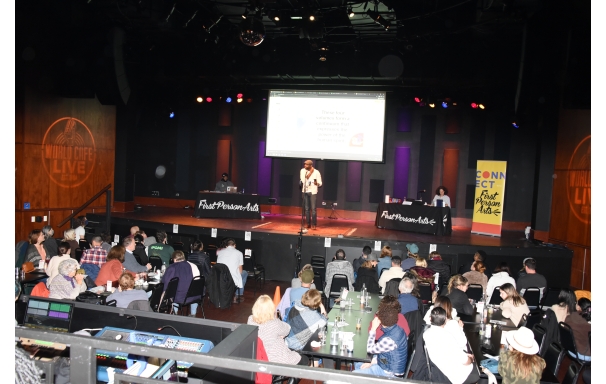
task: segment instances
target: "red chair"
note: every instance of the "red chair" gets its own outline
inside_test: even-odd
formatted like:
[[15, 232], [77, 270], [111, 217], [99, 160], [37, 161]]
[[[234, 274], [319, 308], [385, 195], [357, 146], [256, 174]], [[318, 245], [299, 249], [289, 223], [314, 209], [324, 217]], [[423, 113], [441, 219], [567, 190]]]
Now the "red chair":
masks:
[[[272, 375], [264, 373], [256, 372], [255, 375], [255, 384], [272, 384]], [[268, 361], [268, 357], [265, 350], [262, 340], [258, 338], [257, 348], [256, 352], [256, 356], [257, 360]]]

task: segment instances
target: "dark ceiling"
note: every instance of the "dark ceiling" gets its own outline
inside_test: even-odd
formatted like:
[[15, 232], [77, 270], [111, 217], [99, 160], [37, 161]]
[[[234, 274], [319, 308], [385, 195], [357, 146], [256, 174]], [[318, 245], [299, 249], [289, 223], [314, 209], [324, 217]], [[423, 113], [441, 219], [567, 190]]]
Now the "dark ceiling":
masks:
[[[588, 63], [589, 47], [577, 42], [586, 39], [589, 27], [590, 2], [586, 0], [573, 2], [554, 0], [394, 0], [372, 1], [312, 0], [66, 0], [61, 1], [21, 0], [16, 3], [16, 52], [17, 86], [27, 84], [68, 97], [90, 97], [107, 91], [108, 84], [115, 83], [117, 70], [120, 85], [136, 92], [159, 90], [174, 97], [226, 89], [313, 88], [367, 87], [391, 91], [443, 95], [449, 93], [485, 95], [501, 94], [508, 100], [514, 97], [519, 86], [520, 62], [524, 54], [524, 80], [539, 86], [560, 80], [562, 67], [568, 68], [571, 50], [565, 43], [571, 37], [578, 52], [577, 65]], [[256, 47], [247, 46], [240, 39], [241, 24], [251, 20], [256, 13], [265, 31], [264, 40]], [[382, 26], [373, 19], [378, 13], [384, 19]], [[321, 52], [326, 54], [326, 61], [319, 61]], [[246, 11], [247, 21], [241, 17]]]

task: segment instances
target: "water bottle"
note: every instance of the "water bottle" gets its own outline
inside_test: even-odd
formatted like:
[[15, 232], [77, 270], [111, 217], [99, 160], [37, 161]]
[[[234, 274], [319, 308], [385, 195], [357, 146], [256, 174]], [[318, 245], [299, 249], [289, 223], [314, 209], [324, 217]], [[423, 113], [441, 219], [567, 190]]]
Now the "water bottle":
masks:
[[367, 290], [365, 286], [365, 283], [363, 283], [361, 295], [361, 297], [365, 299], [367, 295]]
[[164, 275], [166, 268], [166, 264], [164, 261], [163, 264], [161, 268], [161, 274]]

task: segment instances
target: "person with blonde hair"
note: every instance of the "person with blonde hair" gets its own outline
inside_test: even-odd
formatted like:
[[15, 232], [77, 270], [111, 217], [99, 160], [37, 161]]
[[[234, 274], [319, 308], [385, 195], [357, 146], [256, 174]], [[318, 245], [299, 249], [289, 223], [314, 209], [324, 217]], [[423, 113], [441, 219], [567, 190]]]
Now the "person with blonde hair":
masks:
[[129, 304], [133, 301], [138, 300], [143, 300], [147, 301], [148, 297], [147, 293], [143, 290], [138, 289], [134, 289], [135, 284], [135, 280], [130, 272], [124, 272], [120, 277], [118, 281], [119, 283], [118, 290], [107, 297], [106, 301], [116, 300], [116, 306], [122, 308], [127, 308]]
[[447, 287], [441, 291], [441, 296], [448, 296], [452, 304], [452, 307], [456, 309], [458, 313], [462, 313], [468, 315], [473, 315], [474, 311], [474, 307], [472, 306], [466, 293], [469, 284], [466, 278], [459, 274], [458, 274], [451, 277]]
[[476, 261], [471, 265], [471, 270], [462, 275], [468, 280], [469, 284], [476, 284], [481, 285], [483, 289], [483, 293], [486, 293], [487, 288], [488, 278], [485, 274], [486, 267], [482, 261]]
[[509, 283], [505, 283], [500, 288], [500, 296], [504, 300], [500, 305], [502, 312], [502, 316], [506, 318], [510, 318], [514, 325], [518, 325], [524, 314], [529, 314], [530, 312], [525, 300], [518, 293], [515, 287]]
[[[307, 343], [317, 329], [325, 326], [327, 322], [327, 313], [322, 303], [321, 293], [317, 290], [311, 289], [304, 293], [300, 301], [296, 301], [288, 313], [285, 320], [291, 327], [290, 333], [286, 339], [286, 342], [289, 348], [295, 350], [301, 350]], [[320, 313], [316, 310], [320, 308]]]
[[258, 336], [261, 340], [268, 357], [268, 361], [278, 363], [288, 364], [309, 365], [309, 360], [307, 356], [298, 353], [289, 349], [283, 339], [290, 334], [291, 328], [289, 324], [276, 318], [276, 308], [271, 298], [267, 295], [261, 295], [254, 304], [252, 310], [252, 315], [248, 316], [247, 324], [258, 326]]
[[423, 283], [427, 283], [431, 285], [432, 292], [434, 291], [435, 287], [434, 279], [435, 271], [427, 267], [428, 265], [427, 260], [422, 257], [417, 257], [415, 262], [415, 266], [410, 268], [410, 272], [416, 275], [419, 282]]
[[532, 331], [526, 327], [521, 327], [517, 330], [508, 332], [506, 337], [508, 348], [500, 353], [498, 367], [498, 371], [502, 378], [502, 384], [518, 383], [539, 384], [546, 364], [545, 360], [537, 354], [539, 351], [539, 346], [535, 339]]
[[380, 274], [382, 269], [387, 269], [387, 270], [391, 268], [392, 256], [392, 250], [390, 246], [386, 245], [382, 247], [381, 253], [376, 267], [377, 271], [377, 278], [380, 278]]
[[70, 246], [71, 251], [70, 254], [71, 258], [75, 259], [76, 258], [75, 251], [78, 247], [79, 249], [79, 244], [76, 240], [76, 234], [75, 229], [71, 228], [64, 231], [64, 236], [63, 241], [68, 242]]

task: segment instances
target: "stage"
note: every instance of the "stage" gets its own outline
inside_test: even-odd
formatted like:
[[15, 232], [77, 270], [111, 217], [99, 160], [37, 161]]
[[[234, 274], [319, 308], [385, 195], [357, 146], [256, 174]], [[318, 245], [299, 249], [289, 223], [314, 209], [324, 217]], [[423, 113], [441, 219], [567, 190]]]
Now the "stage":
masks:
[[[427, 257], [431, 244], [436, 244], [437, 250], [456, 272], [459, 266], [469, 261], [476, 250], [483, 249], [489, 256], [486, 262], [489, 272], [501, 261], [508, 262], [512, 271], [519, 271], [525, 257], [537, 258], [538, 272], [544, 274], [548, 281], [558, 282], [558, 287], [569, 284], [572, 251], [564, 248], [541, 245], [525, 239], [523, 231], [512, 232], [504, 231], [500, 237], [471, 234], [470, 228], [453, 226], [451, 236], [441, 236], [377, 228], [374, 221], [334, 219], [319, 216], [316, 230], [309, 229], [301, 238], [301, 265], [308, 263], [312, 255], [325, 255], [328, 263], [338, 248], [344, 249], [350, 261], [360, 256], [362, 247], [368, 245], [374, 249], [376, 240], [383, 245], [388, 244], [399, 254], [405, 254], [405, 244], [416, 243], [422, 256]], [[169, 235], [169, 243], [183, 243], [184, 250], [189, 250], [189, 245], [197, 238], [203, 241], [210, 254], [225, 236], [236, 238], [238, 250], [252, 249], [257, 263], [264, 265], [267, 279], [287, 281], [293, 277], [297, 266], [295, 254], [299, 240], [302, 216], [275, 214], [262, 214], [262, 219], [227, 219], [195, 218], [193, 209], [185, 209], [144, 206], [141, 211], [122, 213], [112, 213], [111, 226], [111, 235], [120, 235], [121, 239], [128, 234], [131, 226], [137, 225], [152, 237], [157, 229], [164, 229]], [[104, 221], [105, 215], [88, 214], [87, 217], [91, 223]], [[251, 232], [251, 241], [245, 241], [246, 232]], [[213, 238], [210, 231], [217, 228], [217, 237]], [[325, 247], [325, 238], [330, 238], [330, 247]], [[546, 260], [558, 258], [557, 264]], [[179, 227], [174, 231], [175, 223]]]

